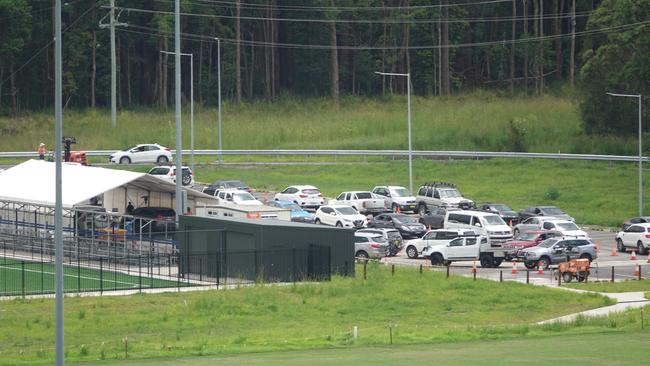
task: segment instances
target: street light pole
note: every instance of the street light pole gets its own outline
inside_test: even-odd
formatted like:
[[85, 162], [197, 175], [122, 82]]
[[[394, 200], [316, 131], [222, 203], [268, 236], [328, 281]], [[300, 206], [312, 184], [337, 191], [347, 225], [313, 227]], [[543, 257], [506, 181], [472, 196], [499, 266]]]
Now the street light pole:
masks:
[[221, 108], [221, 74], [220, 51], [220, 38], [216, 38], [217, 42], [217, 53], [218, 75], [218, 150], [220, 151], [218, 157], [219, 161], [223, 160], [222, 159], [222, 131]]
[[638, 98], [638, 204], [639, 216], [643, 216], [643, 194], [642, 192], [643, 184], [642, 161], [643, 163], [642, 150], [642, 94], [625, 94], [611, 93], [607, 92], [606, 94], [612, 96], [617, 97], [621, 97]]
[[[190, 107], [190, 146], [191, 150], [190, 161], [190, 165], [193, 172], [195, 170], [194, 163], [194, 110], [194, 93], [193, 70], [193, 53], [181, 53], [181, 56], [190, 56], [190, 82], [191, 86], [190, 95], [191, 102]], [[174, 52], [164, 51], [159, 51], [164, 54], [175, 54]]]
[[411, 114], [411, 101], [410, 94], [411, 86], [410, 77], [410, 73], [402, 74], [404, 73], [395, 73], [375, 72], [375, 74], [387, 76], [399, 76], [407, 78], [407, 92], [408, 128], [408, 154], [409, 176], [409, 189], [412, 195], [413, 193], [413, 185], [412, 162], [412, 149]]
[[182, 190], [182, 135], [181, 112], [181, 67], [180, 63], [181, 59], [180, 20], [180, 0], [175, 0], [175, 111], [176, 133], [176, 170], [177, 174], [180, 173], [181, 179], [176, 179], [175, 199], [176, 207], [177, 220], [180, 215], [184, 214], [185, 208], [183, 203]]

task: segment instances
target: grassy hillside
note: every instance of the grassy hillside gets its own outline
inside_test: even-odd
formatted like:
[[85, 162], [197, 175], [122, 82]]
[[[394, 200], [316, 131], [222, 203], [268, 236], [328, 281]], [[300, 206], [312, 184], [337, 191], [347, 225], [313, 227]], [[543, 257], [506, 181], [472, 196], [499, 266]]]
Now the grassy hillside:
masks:
[[[584, 136], [576, 103], [569, 98], [556, 96], [505, 98], [485, 92], [447, 98], [415, 97], [412, 104], [413, 124], [413, 148], [425, 150], [457, 150], [561, 152], [580, 152], [622, 154], [635, 154], [634, 137], [606, 136]], [[338, 109], [329, 100], [309, 99], [285, 99], [272, 103], [262, 102], [238, 106], [226, 104], [223, 111], [223, 141], [225, 149], [294, 148], [364, 149], [407, 149], [407, 127], [406, 98], [401, 96], [374, 99], [356, 98], [345, 98]], [[64, 115], [64, 135], [74, 135], [79, 142], [78, 149], [116, 149], [143, 142], [156, 142], [173, 147], [175, 143], [175, 122], [173, 110], [164, 111], [152, 110], [119, 111], [117, 129], [110, 128], [110, 111], [104, 110], [66, 111]], [[28, 113], [16, 118], [0, 117], [1, 151], [33, 150], [41, 140], [53, 147], [53, 112]], [[196, 107], [195, 116], [195, 148], [217, 148], [216, 109]], [[184, 105], [184, 145], [189, 146], [189, 107]]]
[[[207, 291], [119, 297], [85, 298], [66, 298], [66, 352], [68, 361], [123, 358], [124, 354], [124, 339], [128, 338], [129, 358], [136, 358], [225, 353], [236, 353], [387, 344], [389, 325], [394, 327], [394, 343], [401, 344], [507, 338], [607, 330], [609, 326], [597, 324], [576, 328], [572, 326], [534, 326], [535, 322], [578, 311], [610, 304], [612, 300], [593, 294], [576, 294], [560, 290], [514, 283], [501, 283], [453, 276], [446, 280], [443, 272], [425, 272], [421, 276], [415, 268], [398, 268], [393, 277], [388, 266], [373, 264], [368, 267], [368, 279], [335, 277], [331, 282], [282, 286], [261, 286], [224, 291]], [[3, 302], [0, 326], [0, 365], [13, 365], [30, 362], [51, 365], [54, 341], [53, 299]], [[636, 316], [623, 321], [613, 321], [621, 328], [636, 329]], [[358, 326], [361, 337], [356, 341], [351, 339], [350, 326]]]

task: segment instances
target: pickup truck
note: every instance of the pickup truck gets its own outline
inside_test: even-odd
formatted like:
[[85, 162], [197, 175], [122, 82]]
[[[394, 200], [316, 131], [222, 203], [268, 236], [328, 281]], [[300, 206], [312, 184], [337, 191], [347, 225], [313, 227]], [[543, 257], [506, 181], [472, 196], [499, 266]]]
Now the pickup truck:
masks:
[[494, 268], [499, 267], [508, 254], [508, 249], [490, 247], [487, 237], [481, 236], [468, 236], [464, 235], [451, 240], [444, 244], [429, 245], [424, 248], [422, 255], [429, 258], [432, 265], [437, 266], [443, 265], [448, 266], [454, 261], [462, 261], [479, 260], [482, 268]]
[[347, 192], [343, 192], [334, 200], [330, 200], [329, 205], [347, 205], [352, 207], [360, 213], [363, 214], [377, 214], [385, 211], [385, 203], [383, 199], [377, 198], [377, 196], [368, 191], [351, 191]]

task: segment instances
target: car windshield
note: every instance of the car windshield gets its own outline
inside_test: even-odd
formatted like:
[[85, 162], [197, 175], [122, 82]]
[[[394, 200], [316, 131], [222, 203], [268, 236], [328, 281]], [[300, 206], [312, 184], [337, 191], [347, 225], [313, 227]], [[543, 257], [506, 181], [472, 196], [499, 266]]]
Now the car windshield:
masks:
[[356, 194], [356, 195], [358, 199], [371, 199], [372, 197], [371, 193], [369, 192], [360, 192]]
[[398, 222], [404, 224], [411, 224], [418, 223], [418, 220], [409, 216], [405, 215], [395, 215], [397, 216], [393, 216], [393, 219]]
[[513, 210], [509, 207], [503, 204], [497, 204], [493, 205], [489, 205], [495, 210], [500, 211], [511, 211]]
[[136, 146], [132, 146], [127, 148], [123, 150], [121, 150], [127, 152], [133, 149], [135, 149], [138, 147]]
[[290, 209], [292, 211], [296, 212], [300, 212], [304, 211], [301, 207], [294, 203], [287, 205], [284, 206], [284, 208]]
[[439, 193], [441, 198], [451, 198], [462, 197], [460, 193], [455, 189], [447, 189], [443, 190], [440, 190]]
[[502, 218], [496, 215], [487, 215], [483, 217], [483, 221], [484, 221], [486, 225], [506, 225]]
[[307, 194], [315, 195], [320, 193], [321, 192], [317, 189], [304, 189], [303, 188], [302, 193]]
[[386, 242], [386, 239], [382, 236], [375, 236], [371, 238], [374, 242], [382, 243]]
[[543, 208], [540, 209], [546, 214], [551, 215], [561, 215], [565, 214], [563, 211], [558, 208], [554, 207], [545, 207]]
[[388, 238], [393, 239], [397, 239], [401, 238], [401, 236], [399, 232], [397, 231], [389, 231], [387, 234]]
[[233, 194], [233, 200], [238, 201], [250, 201], [255, 200], [255, 196], [254, 198], [250, 193], [243, 192], [245, 193], [237, 193]]
[[543, 241], [538, 245], [539, 247], [548, 248], [552, 247], [552, 246], [559, 240], [551, 238]]
[[223, 182], [224, 187], [231, 188], [241, 188], [245, 187], [245, 184], [243, 182], [239, 181], [225, 181], [227, 182]]
[[395, 189], [391, 189], [390, 192], [391, 192], [391, 196], [396, 197], [404, 197], [411, 196], [411, 195], [408, 189], [402, 188], [397, 188]]
[[538, 234], [532, 233], [520, 233], [515, 239], [515, 240], [528, 241], [534, 241]]
[[581, 230], [573, 223], [559, 223], [555, 225], [562, 230], [571, 231]]
[[339, 214], [344, 215], [355, 215], [359, 213], [351, 207], [339, 207], [341, 208], [336, 208], [336, 210]]
[[169, 172], [169, 168], [157, 167], [159, 168], [154, 168], [148, 173], [151, 175], [165, 175]]

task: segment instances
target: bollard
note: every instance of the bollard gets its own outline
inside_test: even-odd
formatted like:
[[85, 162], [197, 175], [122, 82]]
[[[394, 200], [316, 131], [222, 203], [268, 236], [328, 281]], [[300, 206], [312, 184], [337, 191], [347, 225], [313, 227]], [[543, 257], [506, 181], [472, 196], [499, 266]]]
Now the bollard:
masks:
[[477, 276], [477, 272], [475, 271], [473, 271], [473, 280], [476, 281]]
[[500, 276], [499, 277], [499, 282], [503, 282], [503, 272], [501, 269], [499, 272]]
[[638, 265], [638, 279], [640, 282], [642, 278], [641, 271], [641, 267], [642, 266]]
[[611, 282], [614, 282], [615, 280], [615, 270], [613, 265], [611, 268]]
[[420, 263], [419, 270], [420, 275], [422, 275], [423, 271], [423, 265], [421, 264]]
[[562, 276], [560, 271], [558, 269], [557, 273], [558, 281], [558, 286], [561, 286]]
[[389, 325], [390, 342], [391, 346], [393, 343], [393, 338], [392, 329], [392, 325], [393, 324]]
[[450, 266], [446, 266], [446, 278], [449, 278], [450, 274]]
[[530, 276], [530, 271], [528, 270], [526, 270], [526, 284], [529, 284]]
[[367, 261], [364, 261], [363, 272], [363, 276], [365, 281], [367, 278]]
[[355, 339], [355, 341], [358, 337], [358, 326], [354, 326], [353, 329], [353, 339]]
[[395, 272], [395, 266], [393, 263], [391, 266], [391, 275], [394, 276]]

